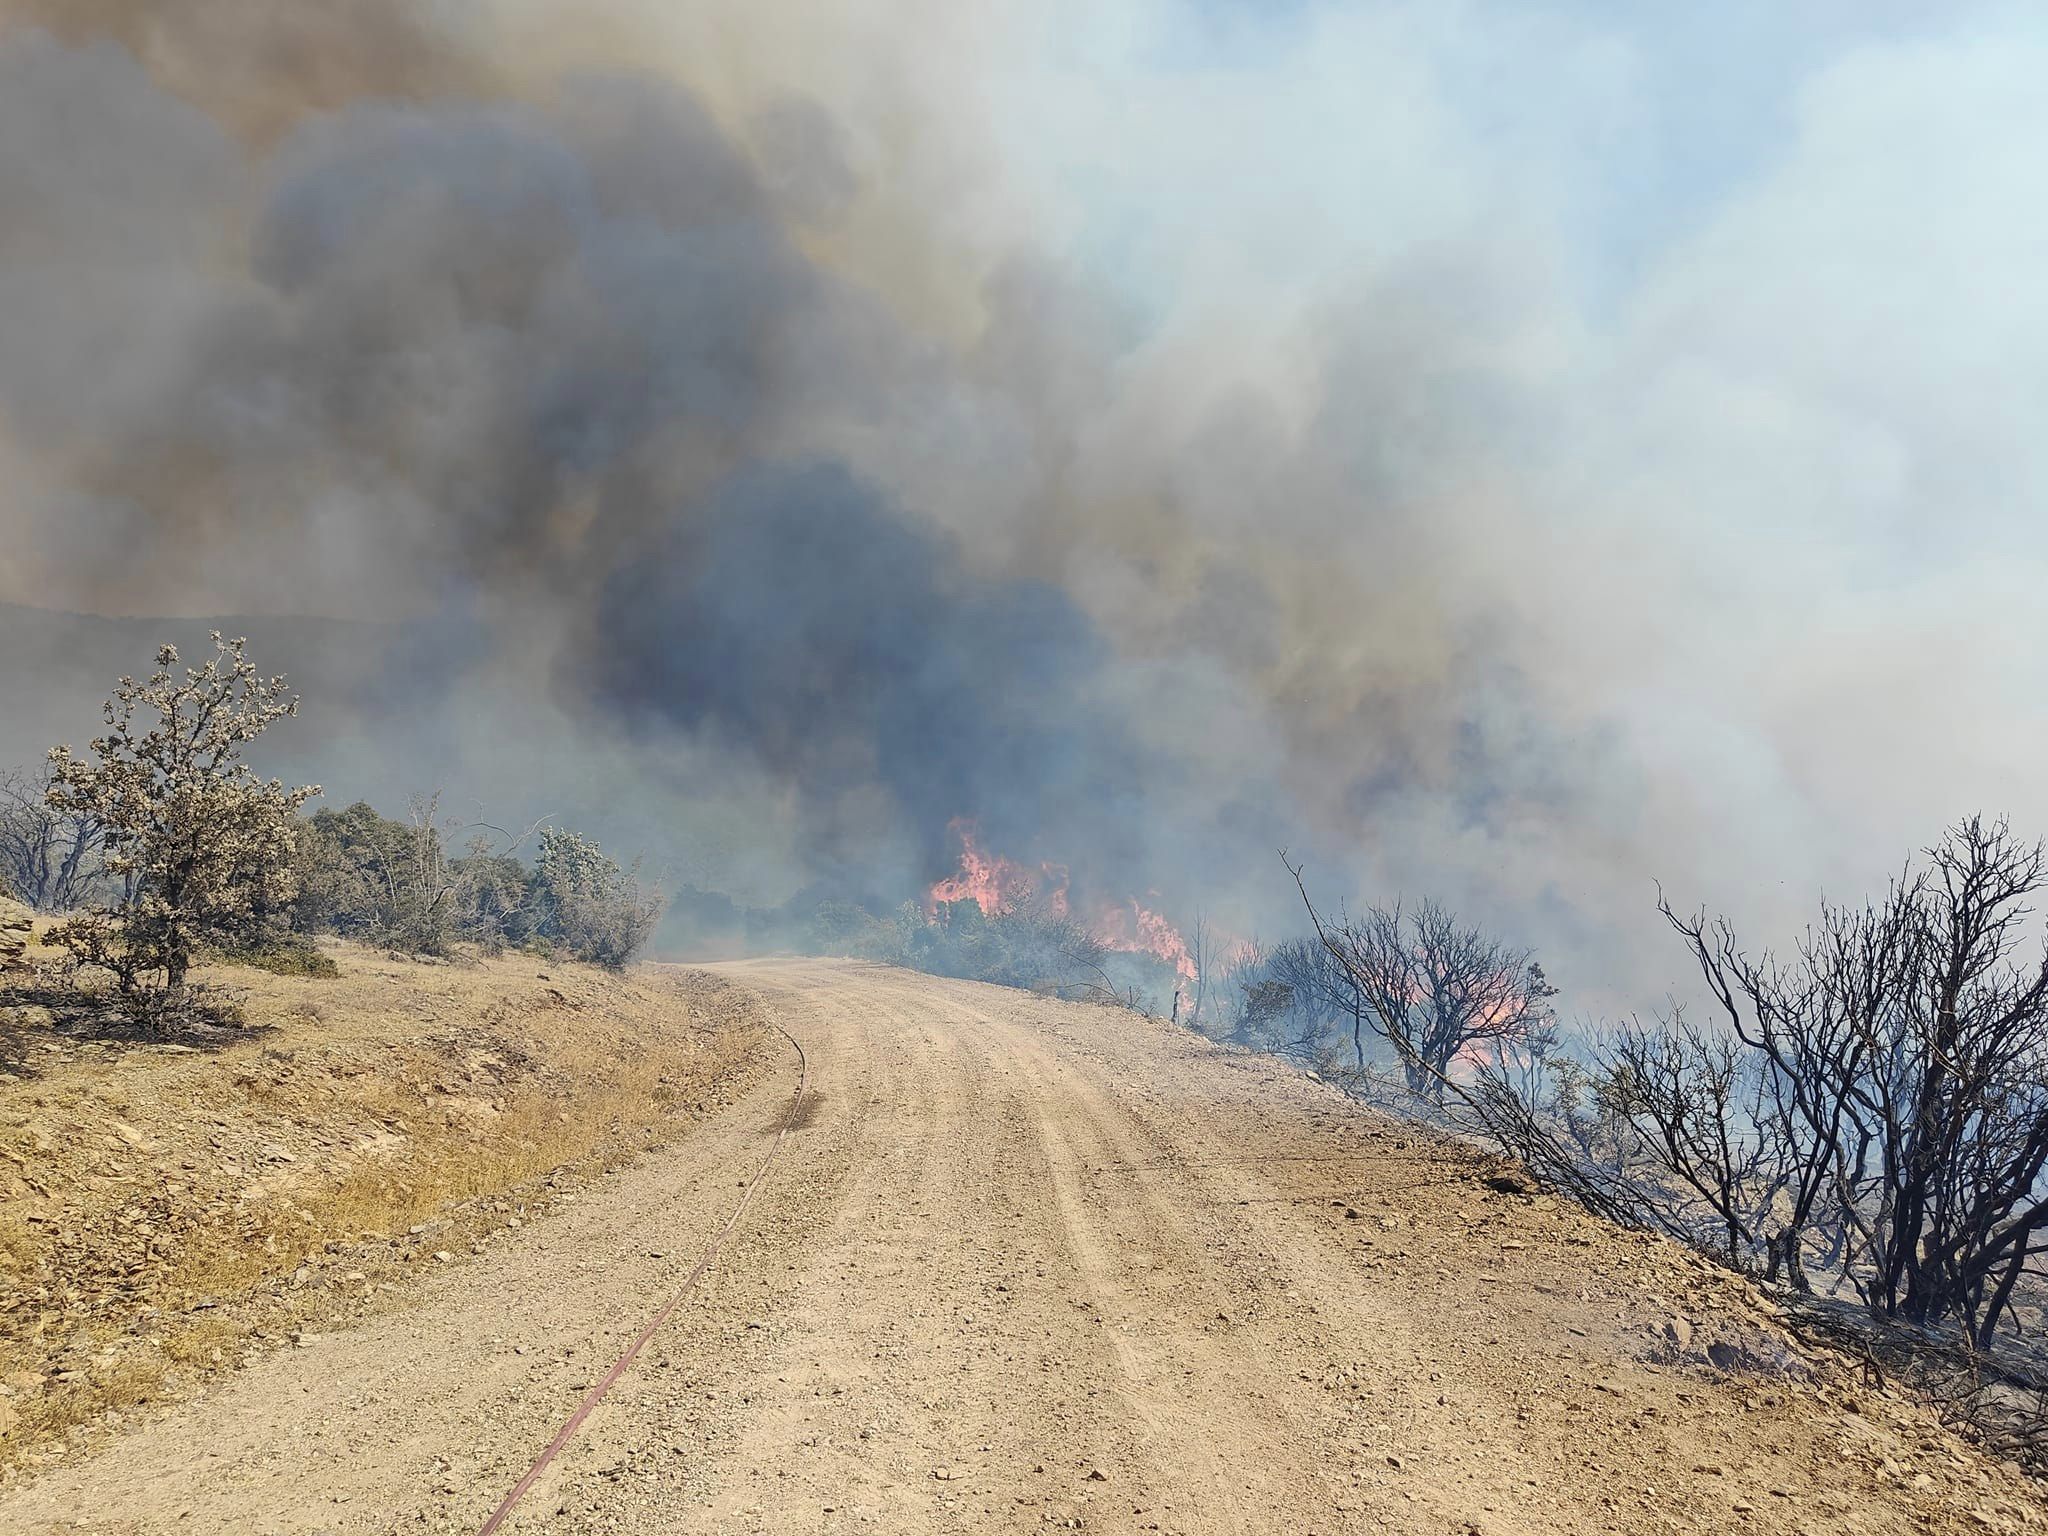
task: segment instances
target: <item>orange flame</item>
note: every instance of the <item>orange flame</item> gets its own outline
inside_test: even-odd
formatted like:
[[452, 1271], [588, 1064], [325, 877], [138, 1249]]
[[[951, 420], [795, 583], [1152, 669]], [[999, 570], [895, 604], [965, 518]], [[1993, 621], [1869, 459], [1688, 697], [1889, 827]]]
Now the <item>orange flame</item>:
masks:
[[1120, 907], [1106, 907], [1097, 916], [1092, 926], [1093, 934], [1111, 949], [1129, 953], [1148, 954], [1170, 965], [1183, 980], [1191, 981], [1196, 978], [1197, 969], [1184, 938], [1167, 919], [1132, 899], [1127, 913]]
[[1044, 903], [1053, 916], [1064, 917], [1067, 912], [1067, 871], [1054, 864], [1042, 864], [1036, 871], [996, 853], [984, 851], [977, 843], [975, 824], [958, 818], [948, 826], [961, 843], [960, 874], [936, 882], [927, 894], [927, 911], [935, 914], [942, 905], [972, 899], [986, 918], [1017, 910], [1044, 892]]
[[[1014, 912], [1036, 900], [1051, 916], [1065, 918], [1069, 911], [1069, 872], [1063, 865], [1042, 862], [1035, 869], [980, 847], [973, 822], [956, 818], [948, 827], [961, 843], [959, 874], [937, 881], [927, 893], [926, 911], [933, 916], [949, 903], [972, 899], [986, 918]], [[1131, 899], [1127, 910], [1117, 904], [1103, 907], [1089, 924], [1091, 933], [1107, 947], [1118, 952], [1149, 955], [1170, 965], [1183, 980], [1193, 980], [1197, 970], [1183, 936], [1164, 916]]]

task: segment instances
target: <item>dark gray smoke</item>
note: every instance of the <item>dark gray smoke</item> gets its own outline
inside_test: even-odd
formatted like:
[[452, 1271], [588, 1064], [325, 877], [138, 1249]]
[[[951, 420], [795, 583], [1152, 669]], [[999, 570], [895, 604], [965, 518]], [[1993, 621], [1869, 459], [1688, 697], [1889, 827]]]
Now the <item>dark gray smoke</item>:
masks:
[[[563, 717], [545, 730], [596, 730], [658, 760], [681, 740], [723, 775], [759, 774], [792, 802], [799, 866], [812, 877], [909, 894], [951, 868], [955, 818], [1019, 857], [1059, 857], [1102, 900], [1169, 880], [1147, 851], [1185, 790], [1184, 753], [1147, 746], [1127, 718], [1138, 688], [1090, 617], [1052, 583], [974, 568], [954, 533], [909, 511], [818, 444], [831, 430], [886, 431], [917, 398], [947, 391], [946, 371], [874, 308], [796, 251], [757, 175], [682, 88], [638, 77], [566, 81], [545, 104], [361, 105], [306, 123], [265, 159], [244, 272], [188, 314], [165, 382], [97, 422], [70, 489], [121, 520], [120, 537], [73, 543], [61, 563], [102, 605], [159, 611], [205, 607], [209, 590], [342, 611], [417, 613], [349, 683], [351, 712], [474, 791], [459, 731], [440, 717], [467, 692], [543, 687]], [[147, 88], [115, 52], [83, 60], [28, 43], [117, 99]], [[817, 159], [826, 127], [791, 109], [792, 154]], [[516, 793], [523, 809], [575, 790], [545, 783]]]
[[1098, 891], [1146, 874], [1142, 839], [1149, 796], [1170, 802], [1179, 788], [1172, 760], [1141, 751], [1098, 688], [1115, 658], [1066, 594], [1039, 583], [981, 578], [968, 571], [950, 539], [911, 525], [840, 467], [756, 469], [713, 490], [702, 507], [682, 510], [648, 547], [631, 550], [599, 595], [593, 696], [627, 720], [659, 722], [732, 747], [802, 789], [821, 858], [872, 858], [870, 818], [915, 837], [922, 867], [942, 871], [954, 853], [936, 809], [961, 807], [992, 846], [1032, 854], [1064, 849]]

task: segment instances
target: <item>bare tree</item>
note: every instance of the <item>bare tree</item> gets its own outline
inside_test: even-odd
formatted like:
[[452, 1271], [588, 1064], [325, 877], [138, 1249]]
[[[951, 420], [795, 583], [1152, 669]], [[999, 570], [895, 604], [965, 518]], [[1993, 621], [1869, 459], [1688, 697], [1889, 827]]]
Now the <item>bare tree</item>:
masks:
[[[1200, 1029], [1210, 989], [1211, 973], [1216, 963], [1214, 935], [1205, 913], [1198, 909], [1189, 933], [1188, 950], [1194, 976], [1187, 982], [1191, 989], [1187, 1019], [1189, 1026]], [[1178, 999], [1180, 994], [1177, 990], [1175, 1018], [1178, 1019]]]
[[1364, 1035], [1368, 1027], [1368, 1010], [1363, 992], [1320, 939], [1298, 938], [1277, 944], [1267, 957], [1267, 966], [1274, 978], [1288, 985], [1295, 1010], [1304, 1016], [1304, 1026], [1319, 1036], [1340, 1019], [1349, 1022], [1355, 1067], [1362, 1071], [1366, 1064]]
[[1661, 911], [1686, 941], [1733, 1034], [1764, 1061], [1768, 1079], [1755, 1134], [1776, 1146], [1774, 1171], [1785, 1193], [1782, 1227], [1768, 1238], [1771, 1265], [1798, 1277], [1811, 1260], [1808, 1228], [1818, 1223], [1823, 1254], [1879, 1314], [1922, 1326], [1952, 1318], [1987, 1346], [2025, 1268], [2048, 1244], [2048, 950], [2022, 960], [2034, 897], [2048, 881], [2048, 851], [2014, 838], [2005, 822], [1973, 817], [1951, 829], [1920, 871], [1904, 870], [1882, 901], [1857, 909], [1826, 907], [1789, 965], [1745, 955], [1728, 924]]
[[458, 884], [447, 851], [447, 838], [457, 827], [453, 817], [444, 821], [440, 813], [441, 790], [411, 797], [396, 855], [378, 868], [390, 917], [380, 938], [393, 948], [411, 955], [447, 956], [458, 932]]
[[47, 765], [38, 775], [15, 771], [0, 775], [0, 884], [37, 911], [68, 912], [84, 905], [103, 872], [104, 831], [91, 817], [80, 812], [54, 809], [48, 795], [56, 780]]
[[2048, 850], [2016, 839], [2005, 823], [1973, 818], [1952, 827], [1917, 871], [1909, 863], [1881, 899], [1858, 907], [1827, 905], [1785, 959], [1745, 951], [1728, 922], [1658, 907], [1689, 947], [1720, 1018], [1699, 1024], [1680, 1011], [1588, 1040], [1575, 1058], [1550, 1057], [1530, 1042], [1456, 1080], [1440, 1075], [1471, 1124], [1548, 1181], [1616, 1220], [1660, 1229], [1739, 1267], [1803, 1288], [1827, 1273], [1859, 1295], [1874, 1315], [1922, 1328], [1954, 1324], [1975, 1349], [1989, 1349], [2023, 1276], [2048, 1247], [2048, 947], [2031, 954], [2032, 902], [2048, 882]]
[[1361, 918], [1325, 923], [1309, 900], [1299, 867], [1289, 864], [1319, 937], [1344, 973], [1363, 996], [1373, 1027], [1396, 1050], [1409, 1091], [1441, 1103], [1455, 1063], [1479, 1064], [1525, 1041], [1533, 1028], [1546, 1019], [1553, 989], [1528, 951], [1509, 947], [1460, 921], [1439, 903], [1425, 899], [1412, 909], [1369, 907]]
[[[1225, 1016], [1224, 1038], [1255, 1046], [1271, 1044], [1266, 1035], [1273, 1020], [1289, 1005], [1285, 995], [1266, 992], [1261, 999], [1253, 997], [1252, 988], [1260, 980], [1265, 963], [1264, 947], [1254, 940], [1233, 945], [1227, 955], [1211, 962], [1213, 1002], [1217, 1011]], [[1232, 998], [1233, 991], [1238, 995], [1234, 1004]]]
[[1119, 986], [1110, 974], [1107, 965], [1111, 952], [1107, 944], [1087, 927], [1064, 913], [1026, 917], [1035, 930], [1034, 941], [1048, 948], [1081, 976], [1072, 986], [1084, 998], [1141, 1013], [1146, 1012], [1135, 985]]

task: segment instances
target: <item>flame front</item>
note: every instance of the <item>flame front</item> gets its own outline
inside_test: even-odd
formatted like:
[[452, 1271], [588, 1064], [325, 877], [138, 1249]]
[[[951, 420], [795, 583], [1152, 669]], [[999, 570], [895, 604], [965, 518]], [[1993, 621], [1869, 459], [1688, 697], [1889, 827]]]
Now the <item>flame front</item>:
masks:
[[927, 911], [934, 914], [946, 904], [973, 899], [985, 917], [992, 918], [1040, 901], [1051, 916], [1064, 917], [1068, 913], [1067, 872], [1061, 865], [1041, 864], [1037, 870], [979, 847], [973, 822], [955, 818], [948, 828], [961, 842], [960, 873], [934, 883], [927, 894]]
[[1103, 909], [1090, 927], [1094, 935], [1111, 949], [1128, 953], [1147, 954], [1170, 965], [1183, 980], [1192, 981], [1197, 977], [1197, 969], [1184, 937], [1165, 917], [1133, 899], [1128, 902], [1128, 910], [1114, 906]]
[[[1035, 905], [1054, 918], [1069, 916], [1069, 873], [1065, 866], [1048, 862], [1031, 867], [980, 846], [974, 822], [956, 818], [948, 827], [961, 844], [959, 873], [934, 883], [927, 894], [926, 911], [934, 916], [949, 903], [972, 900], [989, 919]], [[1092, 935], [1112, 951], [1150, 956], [1169, 965], [1182, 980], [1193, 981], [1198, 971], [1184, 937], [1166, 917], [1133, 899], [1124, 904], [1105, 904], [1087, 924]]]

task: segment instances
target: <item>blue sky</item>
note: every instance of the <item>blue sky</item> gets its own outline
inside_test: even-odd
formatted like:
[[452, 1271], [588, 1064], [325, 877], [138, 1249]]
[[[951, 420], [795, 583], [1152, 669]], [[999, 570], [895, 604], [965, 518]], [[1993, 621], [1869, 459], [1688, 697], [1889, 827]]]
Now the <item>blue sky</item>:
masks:
[[[1172, 5], [1101, 8], [1047, 43], [1041, 63], [1114, 99], [1150, 87], [1161, 94], [1233, 86], [1246, 142], [1307, 176], [1325, 176], [1335, 193], [1371, 145], [1348, 137], [1346, 115], [1333, 110], [1320, 143], [1288, 110], [1311, 71], [1352, 77], [1362, 98], [1382, 84], [1378, 71], [1392, 53], [1403, 55], [1426, 76], [1431, 106], [1454, 118], [1471, 142], [1543, 181], [1542, 204], [1571, 240], [1581, 298], [1591, 316], [1608, 315], [1661, 257], [1780, 159], [1797, 133], [1800, 95], [1838, 63], [1869, 49], [1912, 51], [1972, 38], [2040, 35], [2040, 23], [2011, 7], [1888, 3], [1653, 5], [1570, 3], [1426, 5], [1188, 0]], [[1134, 160], [1118, 175], [1119, 146], [1108, 142], [1069, 167], [1069, 191], [1096, 215], [1085, 239], [1109, 269], [1131, 251], [1137, 230], [1157, 214], [1144, 183], [1158, 167]], [[1027, 96], [1019, 105], [1019, 136], [1039, 128]]]

